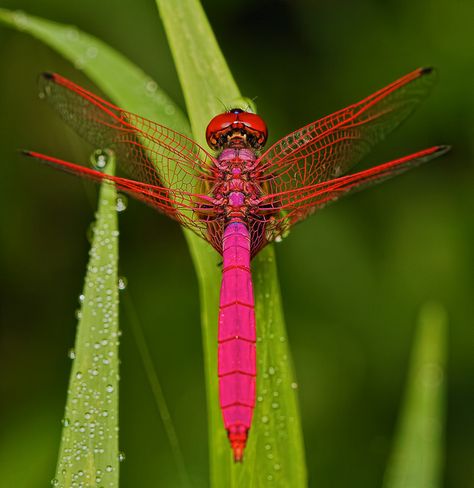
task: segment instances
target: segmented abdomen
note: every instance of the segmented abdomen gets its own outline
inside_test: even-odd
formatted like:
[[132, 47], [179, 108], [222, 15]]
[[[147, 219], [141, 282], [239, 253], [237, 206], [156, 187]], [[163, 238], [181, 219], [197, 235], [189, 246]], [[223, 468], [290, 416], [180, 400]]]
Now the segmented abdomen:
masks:
[[250, 238], [247, 226], [240, 222], [232, 222], [225, 228], [223, 240], [223, 274], [220, 298], [218, 340], [218, 358], [219, 396], [225, 424], [234, 453], [234, 461], [241, 461], [247, 437], [247, 433], [250, 428], [255, 402], [256, 358], [255, 312], [252, 281], [250, 269]]

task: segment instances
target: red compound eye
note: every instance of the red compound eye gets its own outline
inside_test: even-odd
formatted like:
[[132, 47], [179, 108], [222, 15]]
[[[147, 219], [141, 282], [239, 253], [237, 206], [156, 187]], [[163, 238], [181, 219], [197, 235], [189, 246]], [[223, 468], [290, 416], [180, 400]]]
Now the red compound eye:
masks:
[[257, 149], [262, 148], [268, 138], [268, 133], [266, 125], [262, 118], [255, 114], [238, 109], [233, 109], [228, 112], [217, 115], [210, 122], [206, 130], [206, 139], [210, 147], [214, 149], [219, 149], [222, 143], [222, 138], [229, 134], [235, 130], [242, 130], [252, 137], [248, 139], [253, 141], [253, 146]]

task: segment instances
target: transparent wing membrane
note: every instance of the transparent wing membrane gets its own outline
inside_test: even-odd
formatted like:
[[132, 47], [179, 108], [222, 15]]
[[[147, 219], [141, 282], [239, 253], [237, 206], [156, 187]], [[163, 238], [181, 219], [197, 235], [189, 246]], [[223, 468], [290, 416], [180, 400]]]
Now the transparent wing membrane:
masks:
[[166, 127], [119, 108], [100, 98], [68, 80], [56, 74], [45, 73], [39, 79], [40, 94], [76, 132], [96, 148], [109, 148], [115, 152], [119, 168], [128, 176], [140, 181], [154, 185], [164, 185], [181, 189], [189, 192], [198, 191], [201, 184], [215, 178], [213, 169], [215, 165], [214, 158], [201, 147], [190, 139]]
[[[233, 219], [244, 221], [248, 227], [251, 241], [251, 253], [254, 257], [267, 243], [285, 235], [293, 225], [329, 203], [349, 194], [380, 182], [445, 153], [449, 147], [437, 146], [351, 175], [341, 176], [362, 159], [372, 147], [405, 120], [430, 91], [435, 79], [433, 69], [422, 68], [414, 71], [361, 101], [293, 132], [276, 143], [246, 169], [238, 157], [232, 164], [242, 165], [242, 179], [232, 183], [231, 169], [223, 170], [221, 163], [190, 139], [168, 128], [117, 107], [56, 74], [43, 74], [40, 79], [40, 92], [67, 123], [96, 148], [114, 150], [119, 168], [131, 179], [108, 175], [99, 171], [33, 152], [26, 154], [67, 172], [99, 182], [106, 180], [114, 183], [118, 189], [162, 212], [205, 239], [218, 251], [222, 253], [222, 240], [226, 225]], [[244, 192], [245, 215], [231, 205], [229, 196], [235, 183]]]
[[410, 115], [417, 106], [428, 94], [434, 82], [435, 74], [432, 69], [423, 68], [414, 71], [361, 101], [310, 124], [288, 135], [269, 148], [259, 159], [260, 179], [266, 182], [269, 193], [278, 193], [284, 191], [294, 190], [338, 177], [346, 172], [363, 158], [376, 143], [380, 141]]
[[272, 240], [283, 235], [291, 226], [307, 217], [316, 211], [337, 200], [354, 192], [359, 191], [402, 173], [410, 169], [444, 154], [449, 150], [449, 146], [436, 146], [354, 174], [344, 176], [331, 180], [300, 188], [267, 195], [262, 198], [262, 206], [273, 209], [274, 213], [268, 220], [266, 232], [266, 240]]

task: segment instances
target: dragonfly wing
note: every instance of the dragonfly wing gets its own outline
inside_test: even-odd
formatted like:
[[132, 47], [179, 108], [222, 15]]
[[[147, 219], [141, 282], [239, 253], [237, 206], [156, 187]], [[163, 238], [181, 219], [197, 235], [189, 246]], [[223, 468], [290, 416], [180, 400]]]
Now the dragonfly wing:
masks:
[[270, 241], [284, 235], [292, 225], [306, 218], [317, 210], [342, 197], [376, 184], [444, 154], [449, 150], [450, 146], [436, 146], [354, 174], [348, 175], [324, 182], [311, 185], [295, 190], [284, 191], [262, 197], [260, 205], [268, 211], [269, 216], [266, 223], [265, 240]]
[[259, 159], [260, 180], [265, 183], [269, 193], [278, 193], [316, 184], [340, 176], [363, 158], [375, 144], [381, 140], [411, 114], [418, 104], [427, 96], [435, 80], [435, 74], [432, 68], [420, 68], [407, 75], [359, 102], [310, 124], [288, 135], [269, 148]]
[[[126, 193], [136, 199], [140, 200], [178, 222], [215, 246], [220, 246], [220, 242], [214, 242], [208, 231], [208, 225], [219, 225], [220, 220], [216, 214], [208, 196], [191, 193], [176, 189], [171, 189], [159, 185], [155, 185], [107, 174], [90, 168], [65, 161], [35, 152], [29, 151], [23, 151], [24, 155], [37, 159], [58, 169], [99, 183], [105, 181], [113, 183], [119, 191]], [[207, 219], [203, 215], [203, 207], [207, 207], [206, 211]]]
[[192, 140], [166, 127], [119, 108], [57, 74], [45, 73], [39, 79], [40, 97], [46, 99], [66, 122], [87, 141], [96, 147], [103, 149], [110, 148], [115, 152], [120, 169], [133, 179], [153, 185], [161, 185], [178, 188], [190, 192], [200, 191], [199, 184], [205, 185], [214, 178], [214, 158]]

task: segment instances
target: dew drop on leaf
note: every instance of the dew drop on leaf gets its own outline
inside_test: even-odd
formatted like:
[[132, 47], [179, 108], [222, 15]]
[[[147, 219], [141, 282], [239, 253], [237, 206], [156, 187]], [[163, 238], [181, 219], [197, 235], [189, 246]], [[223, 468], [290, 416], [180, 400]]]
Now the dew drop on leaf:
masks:
[[150, 94], [152, 94], [156, 93], [157, 89], [157, 85], [155, 81], [151, 80], [150, 80], [146, 82], [145, 87], [146, 91]]
[[102, 170], [105, 168], [108, 162], [110, 153], [108, 151], [101, 149], [97, 149], [92, 153], [91, 160], [92, 165], [95, 169]]
[[128, 204], [128, 200], [126, 196], [123, 194], [119, 193], [117, 194], [116, 203], [116, 208], [117, 212], [122, 212], [126, 210]]
[[125, 290], [127, 286], [128, 282], [126, 277], [122, 276], [118, 278], [118, 289], [121, 291]]

